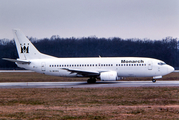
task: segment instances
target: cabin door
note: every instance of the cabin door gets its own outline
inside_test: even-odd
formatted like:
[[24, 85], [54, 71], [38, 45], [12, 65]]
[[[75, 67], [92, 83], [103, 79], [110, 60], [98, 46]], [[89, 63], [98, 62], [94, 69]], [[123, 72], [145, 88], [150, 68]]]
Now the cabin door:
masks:
[[152, 61], [148, 61], [148, 70], [152, 70]]
[[42, 62], [41, 65], [41, 69], [43, 73], [46, 71], [46, 66], [45, 62]]

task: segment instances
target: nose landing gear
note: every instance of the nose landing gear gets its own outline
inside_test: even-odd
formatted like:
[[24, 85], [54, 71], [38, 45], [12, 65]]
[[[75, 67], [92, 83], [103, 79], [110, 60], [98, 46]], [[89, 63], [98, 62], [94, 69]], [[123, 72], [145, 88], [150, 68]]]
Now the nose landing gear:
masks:
[[152, 79], [152, 82], [155, 83], [157, 81], [154, 79]]

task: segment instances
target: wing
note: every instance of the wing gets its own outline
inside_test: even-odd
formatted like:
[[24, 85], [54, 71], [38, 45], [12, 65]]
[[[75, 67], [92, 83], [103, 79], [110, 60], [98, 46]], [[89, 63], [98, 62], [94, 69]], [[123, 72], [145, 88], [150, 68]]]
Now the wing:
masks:
[[100, 75], [100, 72], [98, 71], [82, 70], [76, 69], [63, 68], [61, 69], [66, 70], [70, 72], [72, 73], [70, 74], [75, 73], [76, 73], [85, 77], [95, 77]]

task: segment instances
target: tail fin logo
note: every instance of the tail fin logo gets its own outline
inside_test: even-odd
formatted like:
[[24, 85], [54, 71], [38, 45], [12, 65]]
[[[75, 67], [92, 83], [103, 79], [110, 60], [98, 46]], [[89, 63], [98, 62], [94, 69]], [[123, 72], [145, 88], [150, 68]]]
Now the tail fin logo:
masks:
[[20, 44], [21, 48], [21, 53], [29, 53], [29, 42], [26, 46], [25, 42], [24, 45]]

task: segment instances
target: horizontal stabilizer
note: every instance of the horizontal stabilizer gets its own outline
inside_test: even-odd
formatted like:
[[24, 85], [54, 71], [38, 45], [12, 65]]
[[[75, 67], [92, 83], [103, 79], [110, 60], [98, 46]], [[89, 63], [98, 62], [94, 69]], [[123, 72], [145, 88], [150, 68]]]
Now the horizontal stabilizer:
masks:
[[6, 60], [12, 62], [16, 62], [20, 64], [25, 63], [30, 64], [31, 62], [26, 60], [22, 60], [14, 59], [7, 58], [3, 58], [1, 59]]

